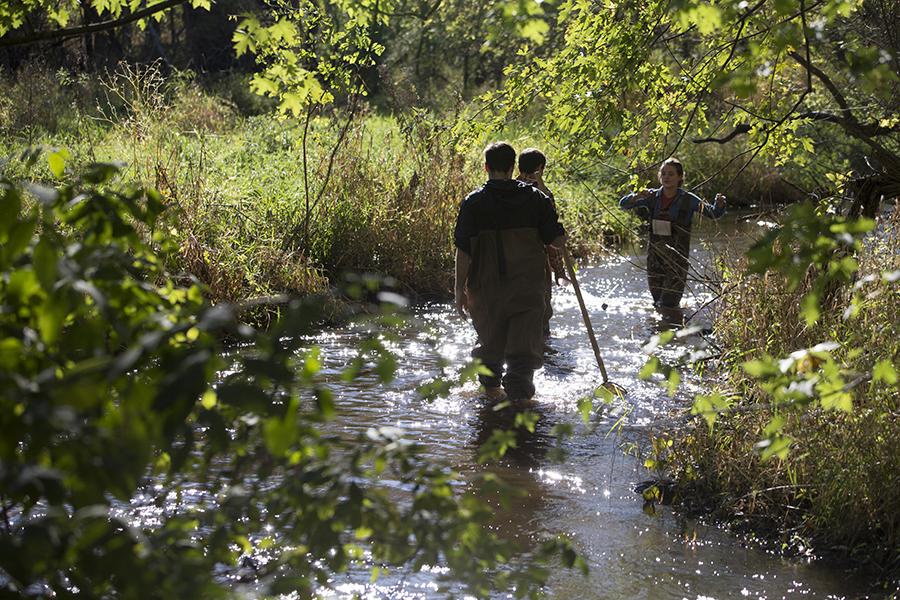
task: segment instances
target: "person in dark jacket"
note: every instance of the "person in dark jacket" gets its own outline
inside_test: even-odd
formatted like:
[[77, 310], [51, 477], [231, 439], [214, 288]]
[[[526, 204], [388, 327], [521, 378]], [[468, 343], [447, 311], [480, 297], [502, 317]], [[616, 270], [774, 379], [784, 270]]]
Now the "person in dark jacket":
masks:
[[725, 213], [726, 208], [725, 195], [717, 194], [713, 204], [709, 204], [694, 194], [683, 189], [684, 167], [677, 158], [669, 158], [662, 163], [658, 175], [661, 187], [657, 189], [650, 188], [629, 194], [620, 200], [620, 207], [627, 210], [641, 208], [649, 218], [651, 226], [647, 260], [648, 283], [655, 307], [665, 310], [678, 309], [685, 287], [688, 269], [692, 220], [695, 213], [717, 219]]
[[564, 246], [564, 231], [550, 198], [529, 183], [512, 179], [516, 158], [515, 149], [505, 141], [489, 144], [483, 153], [488, 180], [484, 185], [470, 193], [461, 203], [454, 234], [456, 250], [455, 305], [461, 315], [470, 315], [478, 337], [472, 356], [479, 358], [492, 374], [479, 376], [489, 399], [498, 400], [505, 395], [513, 402], [529, 401], [534, 395], [533, 373], [543, 362], [544, 281], [548, 244], [561, 251]]

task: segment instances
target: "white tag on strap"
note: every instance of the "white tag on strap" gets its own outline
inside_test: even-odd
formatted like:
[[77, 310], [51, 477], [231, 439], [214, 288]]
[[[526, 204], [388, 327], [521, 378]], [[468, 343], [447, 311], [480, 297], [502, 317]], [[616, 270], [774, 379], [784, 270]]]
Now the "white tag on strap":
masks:
[[671, 236], [671, 221], [658, 219], [652, 219], [652, 231], [655, 235], [666, 236]]

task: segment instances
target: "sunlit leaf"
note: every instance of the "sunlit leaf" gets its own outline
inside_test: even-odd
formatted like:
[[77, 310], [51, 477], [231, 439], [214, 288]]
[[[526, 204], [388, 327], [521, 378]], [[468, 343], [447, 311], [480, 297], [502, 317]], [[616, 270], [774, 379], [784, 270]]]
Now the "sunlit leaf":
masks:
[[898, 376], [895, 367], [890, 360], [884, 359], [876, 363], [872, 371], [872, 379], [876, 382], [882, 382], [890, 385], [894, 385], [898, 383]]

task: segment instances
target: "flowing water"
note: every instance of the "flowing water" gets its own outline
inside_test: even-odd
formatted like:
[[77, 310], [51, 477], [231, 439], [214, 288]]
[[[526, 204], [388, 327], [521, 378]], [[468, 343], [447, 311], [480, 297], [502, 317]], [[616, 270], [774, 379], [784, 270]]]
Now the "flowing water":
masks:
[[[334, 426], [350, 434], [374, 426], [397, 426], [424, 445], [432, 458], [467, 475], [489, 467], [528, 493], [515, 507], [497, 516], [497, 528], [526, 541], [565, 533], [590, 565], [590, 576], [563, 569], [552, 578], [547, 590], [552, 598], [591, 599], [864, 598], [866, 582], [811, 557], [785, 559], [718, 526], [687, 520], [669, 507], [658, 507], [654, 515], [645, 513], [641, 496], [633, 491], [636, 484], [652, 476], [633, 454], [648, 447], [651, 436], [677, 423], [694, 394], [708, 384], [696, 376], [688, 376], [672, 399], [658, 383], [636, 377], [647, 356], [642, 350], [649, 338], [667, 327], [651, 306], [640, 249], [633, 256], [611, 257], [581, 267], [579, 278], [610, 378], [628, 389], [625, 406], [606, 408], [591, 428], [584, 428], [574, 406], [577, 399], [589, 394], [601, 380], [572, 290], [555, 288], [552, 334], [545, 366], [536, 375], [536, 409], [543, 416], [537, 431], [501, 465], [482, 467], [476, 460], [478, 446], [497, 423], [496, 415], [485, 407], [474, 384], [430, 404], [420, 400], [415, 388], [439, 370], [439, 358], [463, 364], [476, 338], [470, 324], [455, 315], [449, 303], [420, 306], [414, 312], [417, 325], [409, 328], [394, 348], [399, 360], [398, 379], [387, 388], [365, 380], [337, 388], [341, 413]], [[695, 230], [692, 257], [695, 279], [704, 279], [713, 267], [712, 256], [741, 249], [764, 224], [753, 219], [701, 223]], [[369, 585], [367, 570], [332, 582], [335, 596], [355, 593], [366, 598], [427, 598], [435, 596], [435, 572], [407, 573]], [[337, 373], [344, 367], [359, 333], [350, 328], [325, 333], [314, 341], [322, 348], [326, 369]], [[710, 327], [715, 290], [701, 281], [693, 281], [685, 295], [686, 314], [703, 327]], [[568, 455], [564, 462], [553, 461], [548, 450], [554, 443], [546, 431], [555, 423], [572, 423], [578, 433], [566, 444]], [[679, 339], [662, 350], [665, 355], [708, 349], [715, 340], [702, 331]]]

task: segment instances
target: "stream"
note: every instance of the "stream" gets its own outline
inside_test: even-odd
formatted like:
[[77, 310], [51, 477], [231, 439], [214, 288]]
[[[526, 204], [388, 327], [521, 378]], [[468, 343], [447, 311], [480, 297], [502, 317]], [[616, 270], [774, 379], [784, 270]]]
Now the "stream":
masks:
[[[630, 255], [605, 257], [595, 264], [581, 265], [579, 279], [610, 379], [628, 389], [624, 407], [609, 407], [590, 428], [584, 427], [576, 409], [576, 399], [589, 395], [601, 380], [572, 289], [554, 288], [552, 334], [544, 368], [535, 374], [537, 410], [543, 417], [536, 433], [506, 457], [502, 464], [486, 467], [477, 463], [477, 447], [496, 423], [495, 414], [486, 407], [475, 384], [469, 384], [442, 399], [427, 404], [418, 397], [416, 387], [439, 370], [441, 356], [455, 366], [465, 363], [476, 337], [470, 324], [455, 314], [450, 304], [438, 303], [415, 307], [414, 322], [393, 347], [399, 362], [397, 378], [386, 390], [371, 377], [337, 388], [340, 414], [333, 426], [349, 435], [374, 426], [395, 426], [424, 445], [429, 456], [465, 475], [489, 468], [528, 494], [512, 509], [497, 515], [496, 529], [526, 541], [566, 534], [591, 567], [589, 576], [561, 569], [550, 579], [547, 595], [563, 599], [693, 599], [866, 598], [866, 581], [814, 556], [786, 559], [762, 545], [737, 536], [718, 525], [688, 519], [670, 507], [658, 506], [654, 514], [644, 513], [642, 497], [633, 491], [636, 484], [653, 476], [635, 455], [648, 449], [652, 435], [681, 422], [694, 394], [707, 387], [699, 376], [687, 374], [672, 399], [658, 381], [643, 381], [636, 376], [648, 356], [641, 350], [651, 337], [668, 327], [653, 309], [646, 283], [643, 252], [638, 248]], [[713, 256], [741, 251], [766, 223], [753, 217], [728, 217], [695, 225], [692, 253], [693, 279], [705, 279], [713, 270]], [[436, 572], [404, 573], [369, 583], [367, 570], [334, 579], [330, 589], [334, 598], [357, 594], [363, 598], [437, 598]], [[706, 330], [678, 339], [661, 349], [664, 356], [707, 349], [715, 291], [701, 281], [691, 281], [682, 304], [688, 317]], [[358, 331], [330, 330], [314, 340], [321, 347], [326, 372], [339, 373], [351, 356]], [[547, 432], [552, 423], [571, 423], [577, 433], [565, 444], [568, 454], [564, 463], [552, 460], [547, 451], [555, 442]]]

